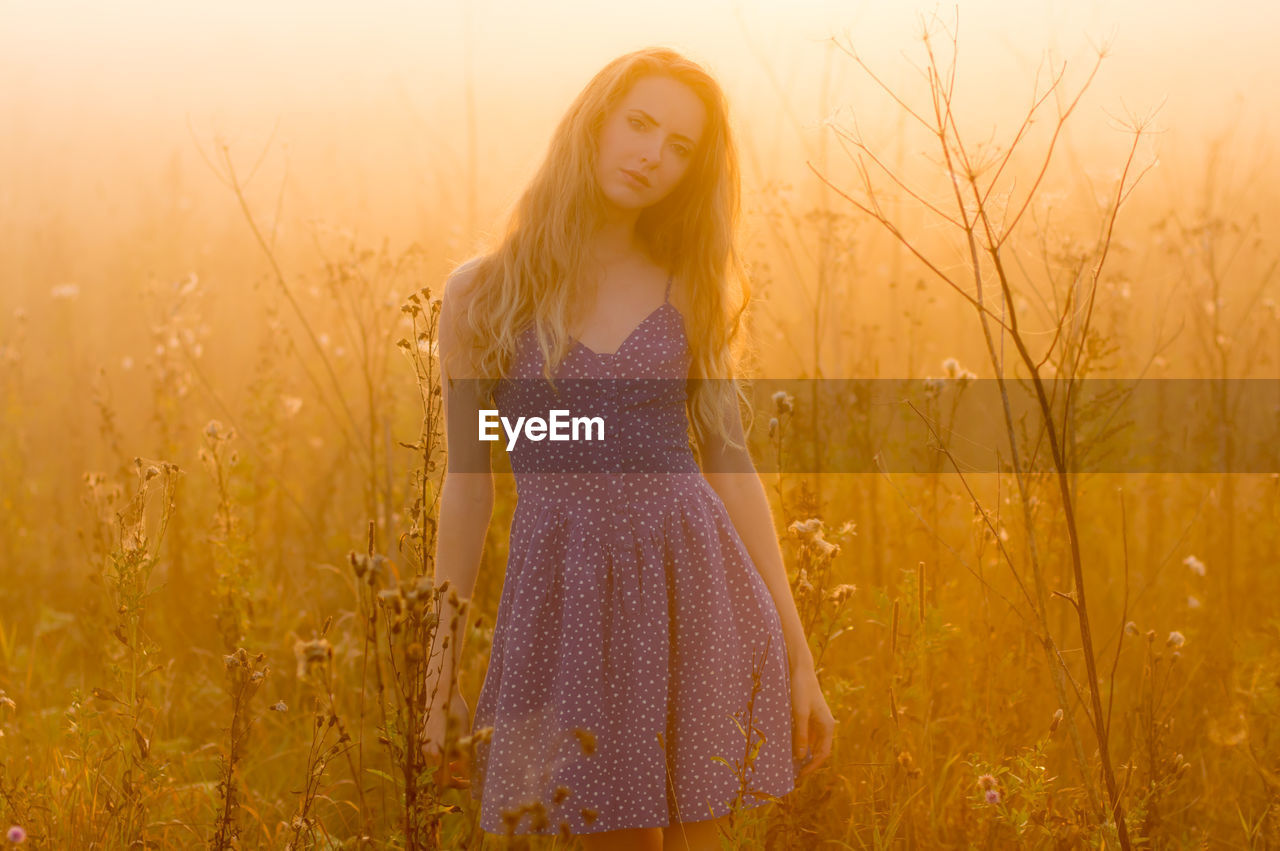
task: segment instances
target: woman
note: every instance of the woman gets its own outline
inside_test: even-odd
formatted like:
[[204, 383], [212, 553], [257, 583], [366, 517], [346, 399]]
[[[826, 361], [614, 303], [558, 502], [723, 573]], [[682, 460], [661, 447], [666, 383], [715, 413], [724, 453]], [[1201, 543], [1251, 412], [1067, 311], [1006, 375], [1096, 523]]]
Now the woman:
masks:
[[[493, 407], [514, 422], [556, 406], [600, 414], [608, 434], [602, 447], [518, 439], [508, 445], [519, 494], [490, 660], [473, 723], [477, 735], [472, 793], [481, 803], [481, 828], [494, 833], [574, 833], [592, 848], [718, 848], [717, 824], [732, 808], [756, 806], [787, 793], [828, 757], [834, 727], [789, 587], [767, 499], [745, 446], [735, 381], [730, 350], [748, 294], [735, 312], [728, 303], [729, 281], [738, 281], [733, 236], [739, 198], [737, 162], [722, 91], [702, 68], [670, 49], [646, 49], [614, 59], [584, 88], [557, 129], [546, 160], [521, 198], [499, 248], [458, 268], [446, 284], [439, 325], [450, 465], [441, 499], [436, 584], [448, 581], [465, 600], [472, 592], [494, 498], [487, 443], [477, 440], [477, 418]], [[438, 756], [445, 729], [445, 708], [465, 725], [466, 703], [442, 687], [425, 732], [427, 754]], [[442, 682], [453, 686], [457, 646], [438, 657]], [[691, 419], [702, 463], [700, 469], [687, 439]]]

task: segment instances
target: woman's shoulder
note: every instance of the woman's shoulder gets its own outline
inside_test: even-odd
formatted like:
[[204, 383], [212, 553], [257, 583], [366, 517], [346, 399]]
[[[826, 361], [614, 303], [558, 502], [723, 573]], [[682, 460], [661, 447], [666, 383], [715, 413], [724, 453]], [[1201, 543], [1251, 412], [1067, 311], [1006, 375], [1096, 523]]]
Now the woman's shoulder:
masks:
[[471, 295], [476, 276], [482, 263], [487, 259], [488, 255], [476, 255], [464, 261], [458, 265], [448, 275], [445, 282], [443, 298], [446, 302], [451, 301], [455, 303], [468, 299]]
[[[466, 316], [471, 302], [475, 295], [476, 276], [482, 263], [485, 259], [485, 254], [471, 258], [458, 265], [446, 278], [442, 295], [439, 334], [441, 353], [452, 361], [455, 355], [475, 351], [474, 342], [467, 330]], [[453, 374], [458, 377], [471, 376], [472, 370], [464, 364], [465, 360], [454, 362]]]

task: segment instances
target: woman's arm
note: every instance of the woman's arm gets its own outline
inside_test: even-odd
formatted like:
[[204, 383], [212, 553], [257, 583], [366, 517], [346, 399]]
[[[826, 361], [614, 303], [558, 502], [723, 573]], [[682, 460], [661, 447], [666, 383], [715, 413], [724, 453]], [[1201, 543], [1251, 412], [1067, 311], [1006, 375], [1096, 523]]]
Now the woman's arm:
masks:
[[[476, 425], [482, 401], [479, 397], [479, 383], [462, 356], [465, 346], [460, 323], [461, 309], [470, 281], [470, 268], [464, 265], [446, 281], [439, 320], [439, 347], [442, 385], [442, 410], [445, 426], [445, 449], [448, 459], [439, 508], [434, 581], [437, 587], [448, 581], [450, 590], [445, 593], [432, 654], [431, 673], [441, 672], [441, 692], [456, 685], [453, 661], [460, 656], [469, 612], [461, 610], [460, 603], [472, 597], [479, 570], [484, 542], [494, 506], [494, 485], [487, 445], [477, 440]], [[454, 635], [447, 650], [442, 647], [443, 636]], [[437, 703], [447, 695], [437, 695]], [[450, 374], [451, 363], [456, 374]]]
[[835, 721], [822, 693], [807, 640], [790, 588], [767, 496], [747, 450], [736, 397], [731, 397], [723, 413], [730, 437], [744, 448], [731, 448], [720, 436], [698, 436], [703, 462], [703, 475], [721, 499], [752, 560], [768, 588], [779, 614], [789, 659], [792, 719], [793, 723], [792, 748], [799, 769], [798, 778], [804, 778], [823, 764], [831, 752]]
[[767, 586], [779, 615], [792, 671], [813, 667], [813, 659], [791, 590], [767, 495], [745, 445], [741, 416], [734, 402], [724, 414], [730, 435], [743, 449], [730, 448], [719, 435], [698, 436], [704, 476], [723, 503], [752, 560]]

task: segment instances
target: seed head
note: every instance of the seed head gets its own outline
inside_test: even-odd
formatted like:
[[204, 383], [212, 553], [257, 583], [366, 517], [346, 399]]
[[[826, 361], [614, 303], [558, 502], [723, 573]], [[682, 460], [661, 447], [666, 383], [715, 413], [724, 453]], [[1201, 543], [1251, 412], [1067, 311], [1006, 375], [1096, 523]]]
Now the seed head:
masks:
[[305, 677], [309, 669], [314, 665], [324, 665], [332, 658], [333, 650], [327, 639], [319, 638], [308, 641], [299, 640], [295, 643], [294, 647], [297, 664], [297, 677], [300, 679]]
[[1187, 566], [1192, 572], [1202, 577], [1206, 575], [1206, 568], [1204, 563], [1194, 555], [1189, 555], [1183, 559], [1183, 564]]
[[837, 606], [842, 604], [853, 595], [856, 590], [856, 586], [852, 584], [839, 584], [828, 593], [828, 599]]
[[788, 531], [793, 535], [807, 540], [820, 533], [823, 528], [823, 521], [819, 518], [811, 518], [804, 521], [795, 521], [788, 526]]

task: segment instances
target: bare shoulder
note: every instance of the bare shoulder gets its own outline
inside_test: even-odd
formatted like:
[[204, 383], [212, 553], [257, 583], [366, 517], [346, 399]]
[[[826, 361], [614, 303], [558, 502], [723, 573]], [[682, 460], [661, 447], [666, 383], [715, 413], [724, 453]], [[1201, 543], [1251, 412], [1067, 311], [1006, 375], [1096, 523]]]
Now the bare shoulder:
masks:
[[472, 288], [479, 265], [484, 259], [484, 255], [478, 255], [467, 260], [456, 267], [447, 277], [443, 295], [442, 309], [447, 306], [459, 307], [464, 306], [470, 297]]
[[[475, 277], [483, 256], [476, 256], [457, 266], [447, 277], [442, 295], [439, 325], [439, 340], [441, 357], [453, 359], [470, 347], [466, 343], [470, 338], [464, 318], [474, 294]], [[456, 377], [466, 377], [469, 370], [461, 364], [464, 359], [453, 361], [455, 369], [446, 370]]]

